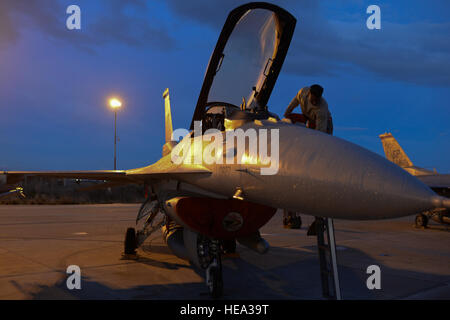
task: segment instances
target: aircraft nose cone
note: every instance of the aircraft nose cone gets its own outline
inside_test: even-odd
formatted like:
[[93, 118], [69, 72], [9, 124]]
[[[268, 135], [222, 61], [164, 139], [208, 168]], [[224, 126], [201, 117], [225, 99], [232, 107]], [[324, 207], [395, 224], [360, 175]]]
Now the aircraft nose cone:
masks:
[[[386, 159], [368, 150], [341, 139], [308, 129], [290, 127], [285, 131], [293, 130], [297, 133], [286, 132], [291, 138], [280, 145], [280, 171], [289, 176], [295, 190], [295, 199], [291, 199], [290, 204], [302, 212], [314, 215], [346, 219], [376, 219], [391, 218], [415, 214], [438, 206], [444, 200], [437, 200], [437, 195], [419, 180]], [[283, 141], [281, 133], [279, 141]]]

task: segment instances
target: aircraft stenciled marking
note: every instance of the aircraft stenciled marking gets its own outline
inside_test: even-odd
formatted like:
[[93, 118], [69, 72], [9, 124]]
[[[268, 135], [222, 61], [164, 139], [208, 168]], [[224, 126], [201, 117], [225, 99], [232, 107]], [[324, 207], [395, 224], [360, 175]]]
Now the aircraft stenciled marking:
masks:
[[237, 212], [231, 212], [223, 218], [223, 225], [226, 230], [231, 232], [239, 230], [243, 225], [243, 217]]

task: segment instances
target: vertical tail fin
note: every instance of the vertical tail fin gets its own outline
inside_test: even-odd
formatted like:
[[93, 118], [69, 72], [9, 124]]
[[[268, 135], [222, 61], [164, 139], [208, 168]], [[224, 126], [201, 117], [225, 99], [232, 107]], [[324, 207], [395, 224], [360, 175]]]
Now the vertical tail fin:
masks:
[[165, 143], [163, 147], [163, 156], [164, 156], [170, 153], [172, 149], [175, 144], [172, 140], [172, 135], [173, 131], [172, 120], [170, 103], [169, 90], [170, 89], [166, 88], [163, 94], [163, 98], [165, 102]]
[[385, 154], [387, 159], [401, 167], [409, 167], [413, 166], [413, 165], [409, 158], [396, 140], [391, 133], [380, 134], [379, 136], [381, 140]]
[[169, 90], [170, 89], [166, 88], [163, 94], [163, 98], [165, 101], [165, 141], [166, 143], [170, 141], [171, 141], [172, 134], [173, 130], [172, 123], [171, 110], [170, 103]]

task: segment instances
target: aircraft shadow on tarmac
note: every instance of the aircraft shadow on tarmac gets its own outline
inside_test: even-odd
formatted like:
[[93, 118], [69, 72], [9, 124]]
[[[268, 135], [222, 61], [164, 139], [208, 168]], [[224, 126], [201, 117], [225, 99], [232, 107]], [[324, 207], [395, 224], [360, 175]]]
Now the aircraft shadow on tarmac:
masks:
[[[318, 259], [315, 245], [298, 248], [273, 247], [267, 255], [259, 255], [239, 246], [237, 246], [242, 258], [225, 259], [223, 263], [224, 289], [223, 299], [289, 299], [322, 299]], [[448, 275], [439, 275], [402, 269], [393, 269], [360, 251], [351, 248], [339, 246], [338, 259], [342, 295], [344, 299], [402, 299], [406, 298], [435, 299], [450, 299], [450, 284]], [[82, 290], [67, 290], [66, 285], [66, 273], [62, 277], [54, 286], [38, 286], [31, 295], [31, 299], [152, 299], [158, 300], [199, 299], [211, 300], [203, 281], [174, 284], [161, 284], [134, 286], [123, 289], [117, 289], [91, 279], [88, 275], [82, 277]], [[188, 265], [159, 262], [151, 258], [151, 253], [144, 252], [136, 262], [159, 268], [167, 268], [173, 270], [180, 268], [192, 268], [203, 280], [204, 272]], [[369, 290], [366, 285], [367, 278], [366, 269], [368, 265], [379, 265], [382, 274], [380, 290]], [[165, 251], [163, 247], [154, 246], [154, 250]]]

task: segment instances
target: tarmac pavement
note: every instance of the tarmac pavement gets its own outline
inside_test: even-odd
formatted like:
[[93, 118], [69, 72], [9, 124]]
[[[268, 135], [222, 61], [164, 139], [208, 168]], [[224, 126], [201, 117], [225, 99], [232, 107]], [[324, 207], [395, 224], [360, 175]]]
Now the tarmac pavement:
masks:
[[[18, 205], [0, 205], [0, 299], [210, 299], [204, 280], [204, 272], [193, 267], [187, 262], [172, 255], [162, 239], [160, 231], [152, 235], [138, 251], [138, 260], [126, 260], [122, 258], [125, 230], [134, 225], [139, 204], [112, 204], [107, 205], [22, 206]], [[450, 232], [448, 228], [431, 222], [428, 229], [415, 229], [413, 216], [393, 220], [371, 221], [353, 221], [335, 220], [341, 291], [343, 299], [450, 299]], [[271, 248], [267, 254], [261, 256], [238, 244], [237, 250], [241, 258], [229, 258], [224, 260], [224, 299], [322, 299], [316, 239], [306, 235], [307, 228], [312, 221], [313, 217], [303, 216], [303, 225], [301, 230], [284, 229], [282, 225], [282, 212], [278, 211], [268, 224], [261, 229], [261, 234], [270, 243]], [[82, 271], [81, 290], [69, 290], [66, 285], [67, 276], [66, 270], [69, 265], [78, 265]], [[378, 265], [381, 271], [381, 289], [368, 290], [366, 281], [369, 276], [366, 272], [369, 265]]]

